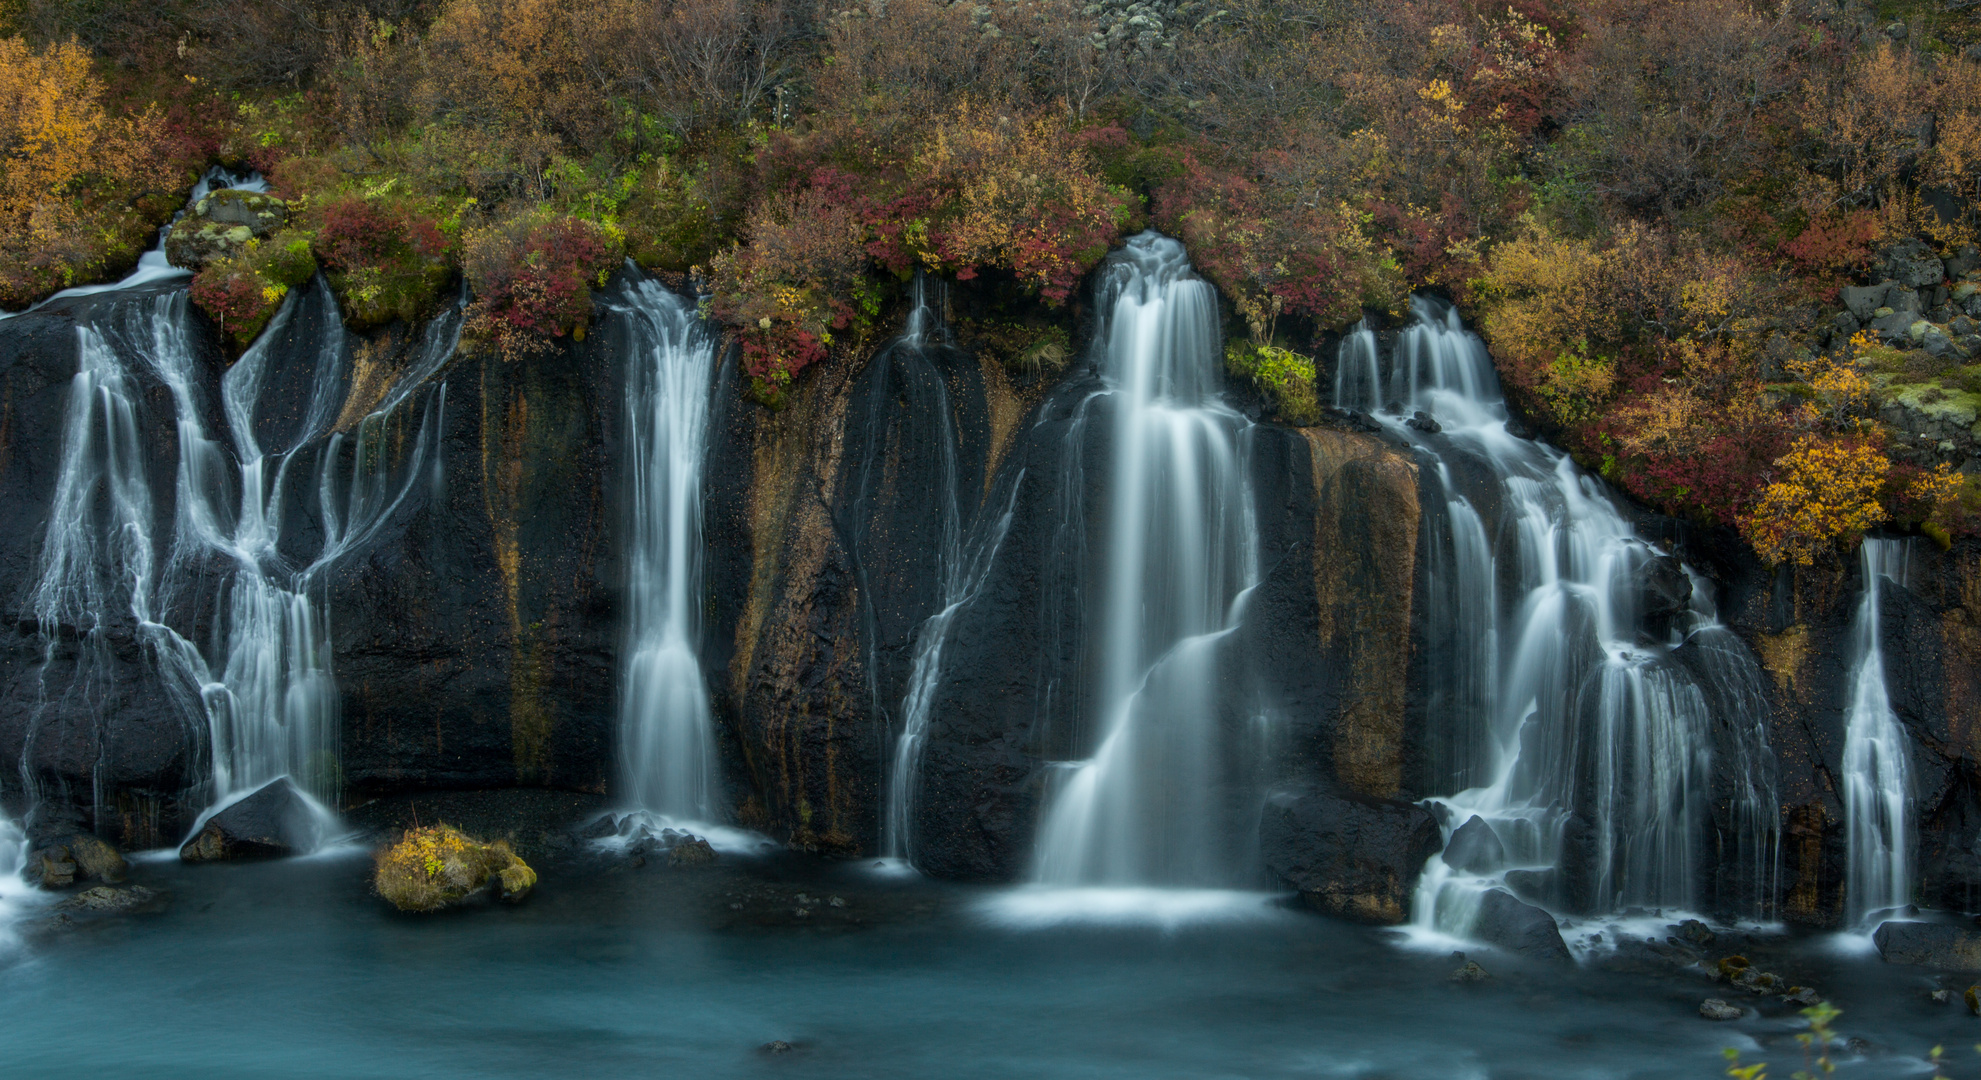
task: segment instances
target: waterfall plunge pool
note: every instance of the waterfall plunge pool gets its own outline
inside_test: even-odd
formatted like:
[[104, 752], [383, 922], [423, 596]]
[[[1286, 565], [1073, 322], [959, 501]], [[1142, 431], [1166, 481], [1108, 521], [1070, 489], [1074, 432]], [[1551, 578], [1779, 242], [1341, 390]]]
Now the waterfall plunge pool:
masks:
[[[1028, 890], [948, 886], [872, 873], [871, 866], [780, 855], [689, 871], [573, 857], [545, 862], [543, 885], [523, 906], [401, 917], [367, 892], [367, 858], [348, 849], [307, 860], [214, 866], [138, 861], [132, 879], [169, 897], [162, 910], [27, 938], [0, 962], [0, 1057], [10, 1078], [69, 1077], [84, 1059], [150, 1078], [536, 1077], [1209, 1078], [1706, 1078], [1722, 1076], [1727, 1045], [1783, 1074], [1802, 1064], [1791, 1006], [1762, 1004], [1697, 975], [1639, 968], [1617, 957], [1568, 969], [1528, 966], [1483, 949], [1470, 954], [1493, 974], [1482, 984], [1453, 984], [1451, 957], [1398, 948], [1396, 933], [1335, 922], [1251, 897], [1243, 918], [1015, 926], [994, 912], [1024, 910]], [[1973, 1023], [1957, 1005], [1930, 1005], [1928, 974], [1834, 952], [1814, 938], [1781, 939], [1774, 969], [1820, 986], [1844, 1012], [1838, 1030], [1867, 1044], [1842, 1058], [1840, 1077], [1928, 1076], [1923, 1052]], [[1751, 1009], [1745, 1020], [1714, 1024], [1696, 1015], [1704, 997], [1725, 997]]]

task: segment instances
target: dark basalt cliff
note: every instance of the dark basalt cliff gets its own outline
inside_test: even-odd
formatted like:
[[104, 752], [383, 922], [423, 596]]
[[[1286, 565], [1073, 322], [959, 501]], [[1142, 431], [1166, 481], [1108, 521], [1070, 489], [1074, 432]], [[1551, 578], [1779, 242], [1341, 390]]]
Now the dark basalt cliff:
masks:
[[[951, 627], [915, 803], [918, 864], [937, 876], [1005, 880], [1025, 874], [1049, 761], [1078, 756], [1096, 720], [1084, 714], [1095, 550], [1078, 535], [1079, 508], [1105, 507], [1105, 403], [1090, 365], [1075, 360], [1060, 376], [1019, 375], [961, 348], [855, 349], [805, 374], [776, 412], [743, 400], [733, 356], [717, 364], [705, 481], [704, 670], [717, 713], [725, 802], [736, 821], [803, 848], [850, 855], [876, 851], [889, 764], [920, 628], [942, 605], [946, 529], [1000, 542], [982, 586]], [[370, 539], [317, 574], [311, 586], [327, 609], [341, 712], [341, 789], [347, 804], [404, 792], [527, 786], [603, 793], [614, 786], [621, 597], [623, 340], [608, 316], [588, 340], [517, 362], [463, 354], [439, 372], [366, 452], [410, 463], [424, 423], [438, 448]], [[1447, 601], [1435, 561], [1443, 505], [1411, 448], [1347, 424], [1300, 429], [1260, 423], [1244, 436], [1260, 538], [1259, 582], [1219, 663], [1221, 721], [1234, 748], [1217, 781], [1227, 837], [1253, 837], [1267, 792], [1300, 789], [1374, 806], [1450, 791], [1450, 748], [1440, 743], [1455, 654], [1425, 611]], [[71, 626], [44, 637], [30, 603], [58, 472], [80, 320], [130, 298], [108, 294], [62, 302], [0, 324], [0, 594], [10, 616], [0, 648], [0, 762], [0, 802], [48, 828], [85, 826], [127, 848], [175, 844], [204, 803], [208, 733], [161, 678], [129, 613], [109, 618], [91, 649]], [[1850, 625], [1861, 586], [1854, 565], [1772, 575], [1726, 538], [1647, 518], [1645, 525], [1718, 585], [1721, 616], [1761, 658], [1783, 817], [1779, 885], [1787, 918], [1821, 926], [1838, 921], [1844, 864], [1839, 767], [1848, 690]], [[1912, 737], [1923, 901], [1970, 909], [1981, 897], [1981, 551], [1917, 541], [1908, 586], [1885, 590], [1883, 615], [1895, 708]], [[363, 416], [416, 351], [416, 334], [388, 330], [353, 342], [336, 385], [341, 415]], [[271, 426], [309, 409], [324, 313], [287, 328], [262, 405]], [[139, 430], [157, 521], [170, 522], [178, 451], [168, 390], [144, 386]], [[1731, 872], [1741, 831], [1724, 788], [1714, 790], [1702, 897], [1724, 911], [1744, 911], [1755, 888]], [[297, 482], [282, 537], [302, 565], [323, 545], [322, 506]], [[316, 440], [295, 451], [291, 473], [314, 477], [324, 454], [348, 473], [356, 439]], [[182, 595], [167, 619], [202, 641], [209, 589]], [[209, 400], [226, 363], [210, 328], [194, 323]], [[1237, 850], [1230, 864], [1264, 879], [1255, 851]], [[1474, 502], [1492, 520], [1490, 484], [1479, 481]]]

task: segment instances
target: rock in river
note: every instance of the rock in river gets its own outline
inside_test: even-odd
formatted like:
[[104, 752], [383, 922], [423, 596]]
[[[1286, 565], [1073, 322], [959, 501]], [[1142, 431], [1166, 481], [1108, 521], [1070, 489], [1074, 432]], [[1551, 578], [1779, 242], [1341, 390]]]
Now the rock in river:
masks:
[[1439, 849], [1440, 833], [1435, 820], [1426, 809], [1406, 802], [1283, 791], [1268, 798], [1261, 821], [1260, 844], [1265, 863], [1274, 874], [1299, 891], [1305, 903], [1323, 913], [1374, 924], [1397, 924], [1407, 920], [1411, 895], [1424, 862]]
[[1553, 917], [1544, 910], [1522, 902], [1504, 889], [1492, 889], [1482, 897], [1472, 936], [1481, 941], [1515, 953], [1543, 960], [1566, 962], [1572, 960]]
[[1981, 971], [1981, 931], [1952, 924], [1889, 921], [1880, 925], [1873, 935], [1873, 940], [1882, 957], [1889, 963], [1927, 966], [1952, 971]]
[[181, 846], [180, 855], [186, 862], [278, 857], [313, 849], [321, 837], [317, 812], [305, 796], [285, 777], [277, 779], [213, 815], [194, 837]]

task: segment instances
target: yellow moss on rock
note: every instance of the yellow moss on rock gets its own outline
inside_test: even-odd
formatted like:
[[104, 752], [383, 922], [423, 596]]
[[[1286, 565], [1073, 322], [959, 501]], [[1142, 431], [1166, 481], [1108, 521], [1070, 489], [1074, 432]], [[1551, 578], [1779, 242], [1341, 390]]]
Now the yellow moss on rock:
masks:
[[377, 893], [405, 912], [432, 912], [456, 905], [492, 886], [501, 899], [512, 903], [523, 899], [536, 884], [536, 873], [514, 854], [505, 840], [482, 844], [447, 824], [407, 831], [399, 841], [379, 851], [375, 858], [374, 888]]

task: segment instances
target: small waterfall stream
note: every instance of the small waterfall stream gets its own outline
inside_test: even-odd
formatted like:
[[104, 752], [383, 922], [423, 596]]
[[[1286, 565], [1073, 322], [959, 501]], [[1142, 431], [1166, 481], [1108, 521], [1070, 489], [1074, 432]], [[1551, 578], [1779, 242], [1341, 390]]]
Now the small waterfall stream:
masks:
[[629, 271], [629, 281], [609, 309], [628, 332], [627, 452], [629, 479], [627, 634], [621, 678], [621, 745], [625, 795], [633, 809], [676, 822], [704, 822], [714, 819], [715, 748], [710, 701], [699, 660], [702, 544], [702, 472], [715, 346], [694, 305], [651, 279]]
[[[184, 289], [107, 300], [78, 326], [79, 359], [63, 436], [62, 464], [31, 604], [51, 652], [64, 627], [86, 642], [75, 684], [58, 692], [89, 692], [86, 682], [108, 668], [108, 625], [128, 619], [183, 713], [209, 730], [211, 812], [279, 777], [288, 776], [311, 798], [327, 803], [337, 795], [338, 694], [331, 666], [330, 624], [318, 590], [327, 567], [368, 542], [424, 478], [438, 477], [437, 426], [445, 401], [444, 383], [421, 396], [415, 433], [406, 440], [402, 411], [453, 356], [462, 320], [458, 304], [431, 322], [413, 358], [366, 403], [350, 399], [349, 348], [334, 301], [321, 278], [290, 296], [265, 333], [219, 380], [224, 439], [207, 432], [206, 375], [191, 346], [191, 314]], [[315, 352], [302, 414], [271, 421], [268, 391], [279, 380], [272, 355], [304, 311]], [[156, 467], [144, 455], [145, 380], [164, 384], [175, 418], [177, 453], [169, 522], [159, 520]], [[321, 524], [322, 545], [299, 564], [283, 527], [296, 498], [314, 510]], [[202, 621], [211, 628], [204, 643], [186, 635]]]
[[[1477, 818], [1497, 843], [1477, 844], [1457, 868], [1434, 856], [1421, 881], [1412, 916], [1418, 929], [1461, 937], [1469, 934], [1481, 896], [1519, 877], [1517, 892], [1558, 908], [1575, 898], [1598, 913], [1635, 907], [1684, 909], [1698, 902], [1716, 707], [1754, 709], [1764, 702], [1753, 658], [1713, 616], [1704, 584], [1637, 536], [1604, 489], [1557, 449], [1511, 435], [1495, 375], [1483, 346], [1441, 302], [1417, 300], [1412, 324], [1401, 332], [1386, 372], [1376, 335], [1364, 325], [1343, 340], [1335, 383], [1336, 405], [1367, 413], [1415, 445], [1447, 498], [1431, 534], [1426, 602], [1430, 641], [1452, 659], [1429, 688], [1432, 752], [1452, 794], [1437, 800], [1447, 812], [1446, 839]], [[1775, 844], [1774, 782], [1763, 711], [1756, 716], [1723, 716], [1739, 749], [1738, 817], [1758, 835], [1740, 840], [1758, 893], [1771, 897]]]
[[[941, 608], [917, 629], [906, 691], [901, 704], [902, 721], [888, 773], [882, 821], [882, 851], [897, 866], [913, 867], [913, 818], [923, 748], [951, 626], [980, 591], [1011, 522], [1013, 509], [1008, 503], [988, 529], [967, 537], [961, 500], [958, 437], [945, 381], [930, 362], [924, 344], [931, 331], [948, 336], [942, 321], [943, 285], [920, 272], [914, 277], [911, 307], [904, 333], [890, 348], [887, 363], [914, 366], [914, 376], [932, 389], [936, 406], [928, 411], [937, 422], [933, 442], [938, 450], [940, 481], [934, 496], [940, 508], [941, 534], [938, 556]], [[1013, 498], [1023, 479], [1012, 485]]]
[[1145, 232], [1110, 257], [1097, 286], [1102, 391], [1089, 400], [1104, 404], [1113, 425], [1099, 566], [1103, 575], [1092, 713], [1099, 721], [1092, 756], [1061, 764], [1050, 785], [1034, 860], [1034, 881], [1053, 886], [1212, 886], [1233, 884], [1213, 800], [1222, 761], [1216, 669], [1218, 642], [1236, 627], [1246, 592], [1257, 579], [1257, 534], [1242, 452], [1247, 421], [1219, 398], [1221, 361], [1218, 310], [1212, 286], [1193, 275], [1181, 243]]
[[1906, 540], [1865, 539], [1859, 556], [1864, 588], [1852, 628], [1853, 667], [1842, 763], [1847, 842], [1846, 904], [1849, 924], [1871, 928], [1882, 911], [1906, 906], [1912, 898], [1910, 795], [1905, 733], [1890, 703], [1880, 641], [1880, 599], [1886, 582], [1904, 587], [1910, 560]]

